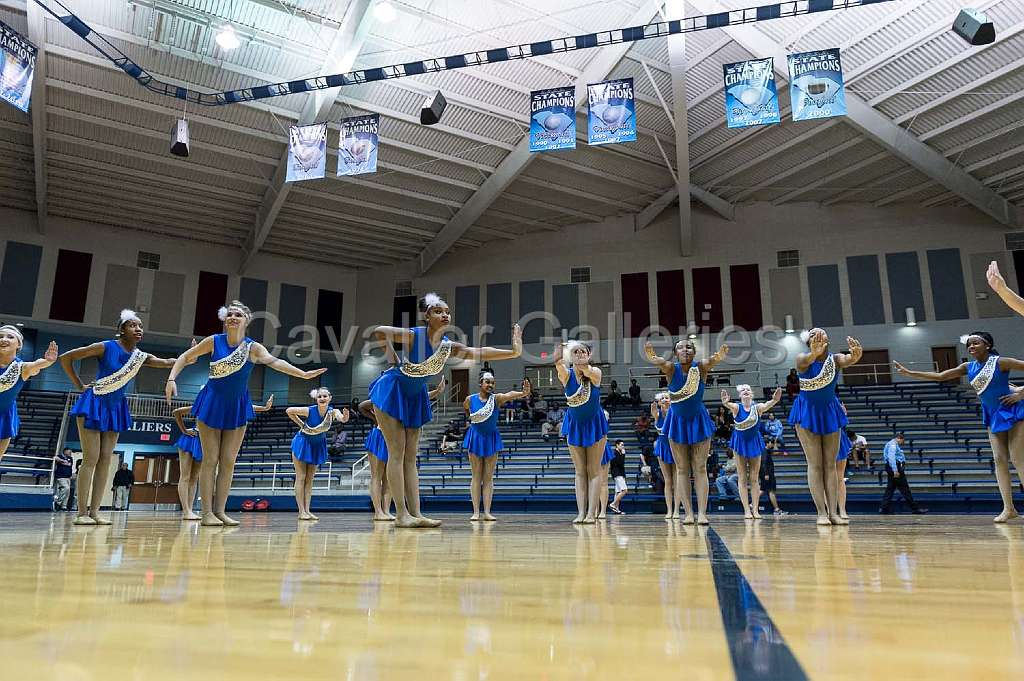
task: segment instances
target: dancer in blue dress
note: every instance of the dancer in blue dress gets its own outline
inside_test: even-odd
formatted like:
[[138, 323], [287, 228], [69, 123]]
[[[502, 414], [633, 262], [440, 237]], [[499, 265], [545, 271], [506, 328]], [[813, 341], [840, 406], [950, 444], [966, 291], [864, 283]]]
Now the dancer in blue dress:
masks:
[[[121, 432], [129, 430], [133, 424], [125, 393], [127, 387], [142, 367], [171, 368], [177, 359], [161, 359], [137, 349], [144, 335], [142, 322], [136, 313], [127, 309], [121, 311], [116, 329], [116, 339], [103, 341], [71, 350], [60, 356], [60, 363], [76, 390], [82, 391], [69, 413], [76, 419], [83, 456], [77, 479], [78, 514], [74, 523], [80, 525], [109, 525], [110, 521], [97, 515], [106, 492], [113, 452]], [[86, 358], [98, 358], [96, 381], [86, 386], [79, 377], [73, 363]]]
[[664, 482], [664, 492], [666, 507], [665, 519], [670, 520], [678, 515], [678, 509], [681, 502], [681, 498], [676, 487], [676, 468], [669, 441], [665, 431], [666, 423], [671, 405], [670, 394], [665, 391], [656, 394], [650, 408], [650, 413], [658, 434], [654, 444], [654, 453], [658, 460]]
[[[608, 485], [610, 466], [615, 454], [612, 443], [606, 438], [604, 452], [601, 461], [601, 481], [599, 489], [599, 505], [597, 519], [600, 520], [606, 519], [606, 515], [609, 504], [609, 489]], [[611, 417], [607, 409], [602, 410], [605, 418], [609, 423], [609, 429]]]
[[[739, 495], [745, 519], [760, 519], [759, 505], [760, 493], [760, 462], [766, 446], [759, 427], [760, 418], [774, 407], [782, 397], [782, 387], [777, 388], [770, 401], [760, 404], [753, 403], [753, 389], [748, 384], [740, 384], [736, 386], [740, 401], [739, 405], [731, 401], [727, 390], [721, 390], [722, 403], [733, 414], [735, 424], [728, 447], [733, 451], [737, 465], [738, 485]], [[748, 481], [750, 486], [748, 499]]]
[[494, 487], [493, 478], [498, 458], [497, 454], [504, 446], [498, 426], [501, 407], [512, 401], [526, 398], [530, 396], [529, 384], [524, 380], [521, 391], [495, 393], [495, 378], [490, 372], [481, 372], [479, 379], [480, 388], [477, 394], [468, 395], [464, 401], [463, 408], [469, 419], [463, 446], [468, 455], [472, 473], [471, 486], [471, 497], [473, 512], [470, 521], [493, 521], [497, 519], [490, 513]]
[[[187, 427], [184, 419], [191, 414], [192, 405], [186, 405], [173, 410], [172, 416], [182, 434], [175, 443], [179, 456], [179, 478], [177, 489], [183, 513], [183, 520], [190, 521], [198, 521], [202, 517], [193, 511], [199, 481], [202, 457], [202, 449], [198, 429]], [[272, 407], [274, 397], [272, 393], [264, 406], [253, 405], [254, 412], [259, 413], [269, 411]]]
[[442, 373], [449, 358], [467, 359], [475, 361], [512, 359], [520, 356], [522, 349], [521, 329], [515, 324], [512, 333], [512, 348], [508, 350], [486, 347], [470, 347], [448, 338], [445, 332], [452, 320], [448, 304], [435, 293], [429, 293], [419, 301], [418, 308], [426, 324], [412, 329], [379, 325], [374, 332], [375, 340], [403, 346], [404, 356], [398, 366], [386, 371], [374, 384], [369, 396], [374, 405], [377, 422], [384, 436], [388, 451], [387, 473], [396, 509], [396, 527], [438, 527], [440, 522], [421, 515], [416, 460], [421, 427], [433, 418], [427, 387], [427, 378]]
[[226, 515], [225, 511], [236, 459], [242, 443], [248, 422], [255, 417], [248, 388], [248, 379], [254, 364], [262, 364], [272, 369], [296, 378], [310, 380], [326, 372], [326, 367], [308, 372], [270, 354], [263, 345], [247, 337], [245, 333], [252, 316], [251, 309], [236, 300], [219, 309], [218, 316], [224, 324], [224, 333], [209, 336], [186, 352], [175, 362], [165, 387], [167, 402], [177, 395], [176, 379], [186, 364], [195, 361], [201, 356], [210, 355], [209, 378], [193, 402], [192, 415], [196, 418], [203, 455], [200, 473], [200, 488], [203, 526], [239, 525], [238, 521]]
[[808, 345], [809, 351], [798, 355], [795, 362], [801, 389], [794, 401], [787, 421], [795, 427], [808, 465], [808, 484], [817, 512], [817, 525], [848, 525], [850, 521], [838, 515], [838, 483], [836, 462], [839, 450], [840, 436], [848, 421], [836, 394], [836, 388], [841, 370], [853, 365], [861, 359], [862, 349], [859, 341], [851, 337], [847, 338], [849, 353], [830, 353], [828, 333], [817, 327], [801, 334], [801, 339]]
[[[382, 432], [376, 424], [376, 417], [372, 400], [365, 400], [359, 404], [359, 412], [374, 424], [366, 436], [364, 447], [368, 454], [368, 461], [370, 468], [369, 492], [374, 511], [374, 521], [395, 521], [395, 516], [390, 513], [392, 499], [387, 474], [388, 448]], [[438, 385], [428, 392], [428, 397], [431, 402], [437, 400], [447, 386], [446, 378], [442, 377]]]
[[23, 345], [23, 335], [17, 327], [12, 325], [2, 325], [0, 329], [0, 460], [6, 451], [11, 440], [18, 435], [20, 424], [16, 400], [26, 381], [57, 361], [58, 349], [55, 342], [51, 341], [43, 357], [37, 360], [26, 362], [19, 359], [18, 355]]
[[315, 403], [306, 407], [287, 407], [286, 414], [300, 429], [293, 438], [291, 445], [295, 475], [294, 490], [298, 511], [298, 520], [319, 520], [317, 516], [312, 513], [310, 508], [313, 483], [317, 468], [328, 460], [327, 434], [334, 425], [348, 423], [350, 416], [349, 408], [339, 410], [331, 406], [332, 393], [325, 386], [311, 390], [310, 395]]
[[1012, 388], [1009, 384], [1009, 371], [1024, 371], [1024, 361], [999, 355], [992, 336], [988, 332], [976, 331], [961, 338], [972, 360], [941, 372], [913, 371], [894, 361], [894, 366], [901, 375], [916, 379], [943, 382], [966, 376], [981, 402], [983, 422], [989, 433], [989, 441], [993, 452], [995, 473], [1003, 506], [1002, 512], [994, 518], [994, 522], [1001, 523], [1019, 516], [1012, 499], [1013, 490], [1009, 462], [1013, 461], [1019, 480], [1024, 478], [1024, 394], [1024, 390]]
[[568, 408], [562, 422], [561, 432], [566, 438], [571, 458], [575, 468], [575, 490], [578, 513], [573, 523], [595, 524], [599, 510], [600, 487], [603, 480], [601, 463], [605, 455], [605, 447], [609, 425], [600, 401], [601, 369], [590, 365], [592, 353], [589, 346], [579, 341], [571, 341], [563, 348], [562, 344], [556, 345], [552, 355], [559, 381], [562, 385]]
[[[716, 353], [703, 360], [697, 361], [695, 344], [689, 339], [680, 339], [674, 346], [674, 361], [669, 361], [657, 355], [651, 342], [645, 345], [647, 360], [658, 367], [667, 380], [671, 406], [667, 415], [664, 429], [669, 442], [675, 466], [675, 497], [682, 502], [684, 512], [683, 523], [694, 524], [691, 494], [691, 475], [698, 502], [696, 522], [705, 526], [709, 522], [706, 515], [709, 487], [707, 464], [712, 438], [715, 428], [703, 402], [704, 388], [708, 372], [726, 357], [729, 347], [723, 344]], [[673, 509], [673, 518], [678, 518], [678, 507]]]

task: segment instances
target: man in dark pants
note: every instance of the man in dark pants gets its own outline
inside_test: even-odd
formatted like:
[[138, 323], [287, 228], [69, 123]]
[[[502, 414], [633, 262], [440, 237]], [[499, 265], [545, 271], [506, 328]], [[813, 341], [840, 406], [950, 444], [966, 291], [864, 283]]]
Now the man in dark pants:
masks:
[[900, 432], [885, 445], [883, 452], [888, 482], [882, 501], [880, 513], [887, 514], [892, 512], [891, 506], [894, 493], [898, 489], [903, 498], [910, 506], [914, 514], [925, 514], [928, 510], [920, 508], [914, 500], [905, 475], [905, 457], [902, 447], [904, 440], [904, 434]]

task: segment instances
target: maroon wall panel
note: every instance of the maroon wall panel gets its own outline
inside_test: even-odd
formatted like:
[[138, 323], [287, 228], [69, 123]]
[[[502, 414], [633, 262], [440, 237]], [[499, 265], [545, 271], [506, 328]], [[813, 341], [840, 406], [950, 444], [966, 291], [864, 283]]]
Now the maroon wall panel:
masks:
[[757, 264], [730, 266], [730, 278], [733, 318], [733, 324], [751, 331], [762, 328], [763, 322], [759, 269]]
[[639, 273], [621, 274], [622, 307], [623, 317], [623, 337], [634, 338], [639, 337], [646, 328], [650, 326], [648, 275], [645, 271]]
[[661, 271], [656, 273], [657, 295], [658, 323], [673, 335], [680, 335], [685, 328], [687, 323], [684, 269]]
[[722, 293], [720, 271], [718, 267], [710, 267], [706, 268], [696, 268], [692, 270], [694, 305], [694, 319], [700, 331], [718, 332], [722, 330], [723, 326]]
[[222, 332], [223, 326], [217, 315], [217, 310], [227, 302], [228, 275], [204, 271], [200, 271], [196, 302], [193, 333], [200, 336], [206, 336]]
[[[84, 322], [87, 297], [90, 280], [92, 255], [88, 253], [62, 249], [59, 250], [49, 317], [50, 319], [75, 322]], [[103, 324], [113, 324], [118, 320], [101, 320]]]

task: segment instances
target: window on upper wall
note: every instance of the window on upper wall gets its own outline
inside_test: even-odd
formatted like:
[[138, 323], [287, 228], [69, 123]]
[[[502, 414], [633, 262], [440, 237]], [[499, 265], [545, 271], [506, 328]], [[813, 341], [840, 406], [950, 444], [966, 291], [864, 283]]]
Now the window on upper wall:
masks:
[[591, 280], [591, 268], [587, 266], [585, 267], [572, 267], [570, 270], [570, 283], [589, 283]]
[[791, 267], [800, 265], [799, 252], [798, 250], [783, 250], [777, 252], [777, 267]]
[[160, 262], [161, 258], [160, 254], [142, 251], [138, 251], [137, 260], [137, 268], [158, 270], [160, 266]]
[[1008, 232], [1004, 234], [1006, 251], [1024, 250], [1024, 231], [1018, 231], [1016, 232]]
[[413, 282], [410, 280], [405, 280], [401, 281], [397, 281], [395, 285], [395, 296], [397, 297], [413, 295]]

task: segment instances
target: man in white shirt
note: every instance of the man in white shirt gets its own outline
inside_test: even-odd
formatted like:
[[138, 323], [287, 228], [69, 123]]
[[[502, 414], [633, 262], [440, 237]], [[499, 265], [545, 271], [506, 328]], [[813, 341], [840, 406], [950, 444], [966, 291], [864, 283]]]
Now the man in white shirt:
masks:
[[848, 430], [847, 433], [851, 443], [852, 447], [850, 455], [850, 461], [855, 468], [859, 468], [861, 463], [869, 469], [871, 468], [871, 460], [867, 442], [863, 435], [859, 435], [852, 430]]

